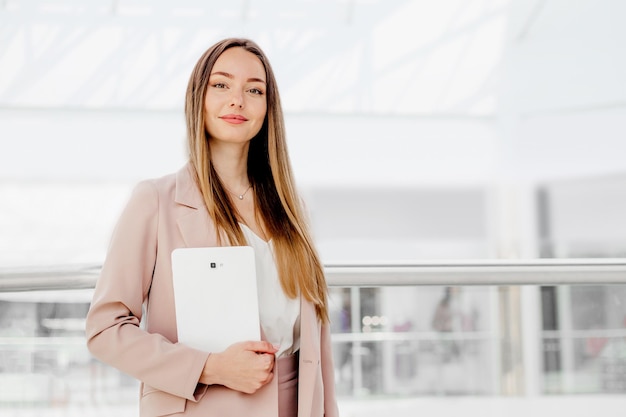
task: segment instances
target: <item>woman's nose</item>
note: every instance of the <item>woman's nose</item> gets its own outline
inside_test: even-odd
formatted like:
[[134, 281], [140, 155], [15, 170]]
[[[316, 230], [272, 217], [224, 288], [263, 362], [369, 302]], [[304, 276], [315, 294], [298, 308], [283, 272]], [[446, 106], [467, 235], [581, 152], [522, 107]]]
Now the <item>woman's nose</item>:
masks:
[[231, 96], [231, 101], [230, 106], [232, 107], [236, 107], [243, 108], [243, 96], [241, 93], [237, 92], [233, 92]]

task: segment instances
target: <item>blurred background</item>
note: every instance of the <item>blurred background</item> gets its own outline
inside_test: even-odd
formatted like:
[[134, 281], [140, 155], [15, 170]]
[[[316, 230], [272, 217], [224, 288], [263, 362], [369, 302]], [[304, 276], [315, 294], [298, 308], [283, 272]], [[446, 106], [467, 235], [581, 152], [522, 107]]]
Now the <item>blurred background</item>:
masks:
[[[253, 38], [269, 56], [281, 91], [294, 174], [309, 208], [316, 241], [329, 272], [336, 266], [407, 265], [432, 262], [568, 259], [621, 259], [626, 256], [626, 44], [626, 2], [619, 0], [275, 0], [271, 1], [127, 0], [0, 0], [0, 403], [0, 414], [15, 415], [135, 415], [137, 382], [90, 358], [84, 346], [83, 327], [92, 289], [66, 287], [55, 291], [3, 285], [9, 279], [35, 275], [46, 279], [78, 269], [93, 277], [102, 263], [114, 224], [136, 181], [173, 172], [186, 162], [183, 95], [191, 69], [205, 49], [226, 36]], [[378, 285], [331, 286], [337, 381], [343, 415], [366, 416], [394, 410], [397, 416], [428, 412], [481, 415], [490, 410], [546, 415], [567, 406], [569, 415], [589, 415], [586, 405], [616, 416], [626, 389], [626, 286], [602, 284], [602, 277], [590, 275], [585, 285], [462, 286], [443, 281], [438, 285], [387, 286], [385, 274], [374, 274]]]

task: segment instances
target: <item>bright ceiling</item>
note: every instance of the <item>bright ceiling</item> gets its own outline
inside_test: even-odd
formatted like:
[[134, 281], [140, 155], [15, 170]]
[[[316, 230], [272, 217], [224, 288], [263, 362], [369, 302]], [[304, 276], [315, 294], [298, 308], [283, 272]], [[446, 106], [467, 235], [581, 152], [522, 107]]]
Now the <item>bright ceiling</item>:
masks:
[[205, 1], [121, 0], [99, 1], [69, 0], [4, 0], [0, 4], [0, 106], [6, 108], [179, 109], [189, 74], [198, 56], [215, 41], [227, 36], [245, 36], [256, 40], [270, 57], [277, 76], [286, 111], [320, 113], [435, 114], [486, 115], [494, 112], [503, 44], [509, 15], [509, 0], [359, 0]]

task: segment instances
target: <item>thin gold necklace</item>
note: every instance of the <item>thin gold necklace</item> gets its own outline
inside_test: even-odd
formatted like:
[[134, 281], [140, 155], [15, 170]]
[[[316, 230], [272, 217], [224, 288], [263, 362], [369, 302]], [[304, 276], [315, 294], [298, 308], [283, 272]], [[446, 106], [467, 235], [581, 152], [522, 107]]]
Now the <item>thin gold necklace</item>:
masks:
[[243, 200], [244, 197], [248, 191], [252, 188], [252, 184], [250, 184], [246, 190], [241, 194], [237, 194], [232, 192], [233, 191], [227, 190], [230, 192], [240, 200]]

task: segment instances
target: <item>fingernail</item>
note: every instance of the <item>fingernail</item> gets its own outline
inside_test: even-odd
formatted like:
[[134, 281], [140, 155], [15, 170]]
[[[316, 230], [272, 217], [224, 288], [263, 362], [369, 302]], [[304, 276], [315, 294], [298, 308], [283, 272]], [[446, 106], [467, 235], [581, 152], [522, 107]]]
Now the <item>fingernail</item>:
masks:
[[273, 344], [273, 347], [278, 350], [280, 347], [280, 345], [277, 345]]

